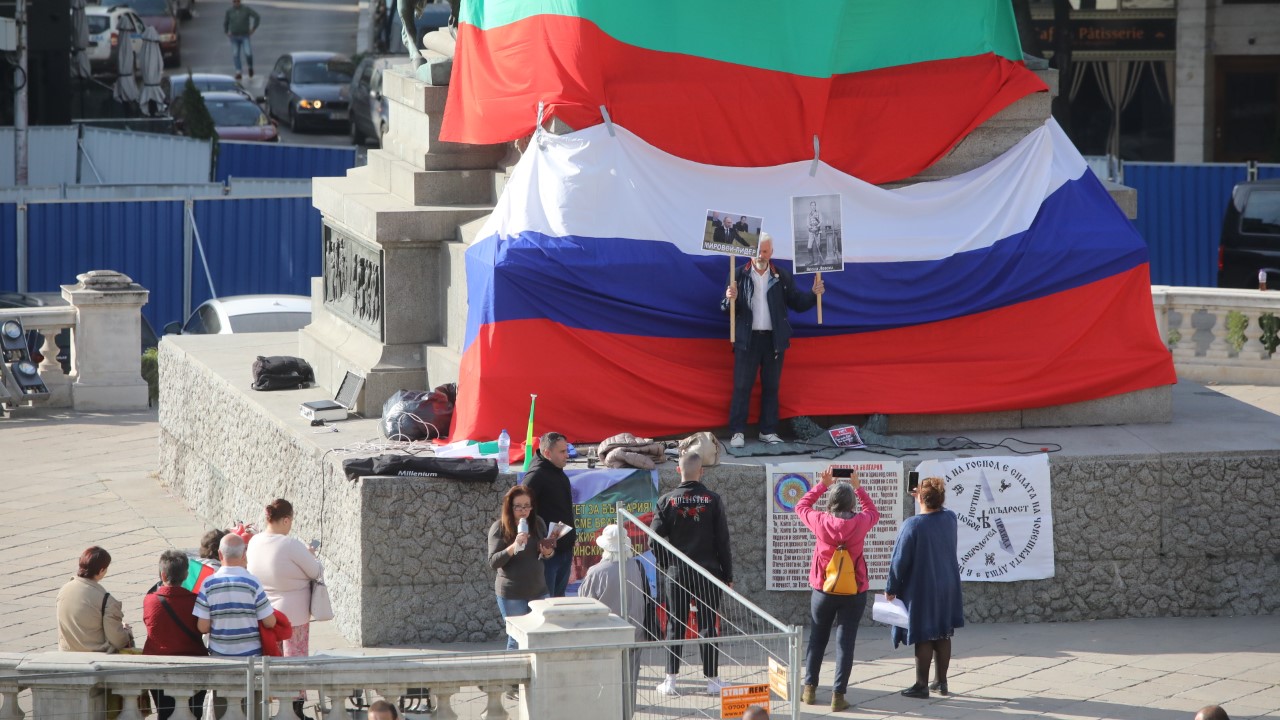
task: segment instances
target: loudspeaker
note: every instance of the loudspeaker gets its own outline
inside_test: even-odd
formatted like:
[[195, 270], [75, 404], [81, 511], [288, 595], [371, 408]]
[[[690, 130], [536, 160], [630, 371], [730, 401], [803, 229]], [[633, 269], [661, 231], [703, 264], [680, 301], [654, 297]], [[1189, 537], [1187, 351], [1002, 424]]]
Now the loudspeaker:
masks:
[[70, 0], [39, 0], [27, 3], [28, 21], [28, 45], [31, 52], [48, 52], [59, 51], [69, 55], [72, 43], [72, 27], [70, 21]]

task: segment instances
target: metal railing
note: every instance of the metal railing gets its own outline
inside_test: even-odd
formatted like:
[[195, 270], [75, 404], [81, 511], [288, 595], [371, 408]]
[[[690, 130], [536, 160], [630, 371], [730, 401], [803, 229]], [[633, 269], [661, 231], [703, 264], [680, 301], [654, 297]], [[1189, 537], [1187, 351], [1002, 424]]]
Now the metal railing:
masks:
[[[775, 717], [799, 719], [801, 628], [780, 622], [702, 567], [627, 510], [617, 508], [617, 522], [644, 569], [645, 579], [641, 594], [653, 600], [648, 630], [659, 630], [657, 638], [635, 644], [637, 652], [624, 654], [624, 679], [634, 677], [633, 661], [643, 668], [634, 699], [634, 717], [720, 717], [721, 699], [709, 679], [716, 678], [726, 687], [770, 686], [770, 713]], [[628, 615], [626, 588], [635, 586], [626, 568], [634, 561], [619, 562], [623, 618]], [[677, 675], [676, 695], [667, 694], [656, 687], [666, 674]], [[685, 664], [683, 654], [687, 647], [697, 648], [702, 664]], [[648, 548], [660, 549], [658, 560]]]

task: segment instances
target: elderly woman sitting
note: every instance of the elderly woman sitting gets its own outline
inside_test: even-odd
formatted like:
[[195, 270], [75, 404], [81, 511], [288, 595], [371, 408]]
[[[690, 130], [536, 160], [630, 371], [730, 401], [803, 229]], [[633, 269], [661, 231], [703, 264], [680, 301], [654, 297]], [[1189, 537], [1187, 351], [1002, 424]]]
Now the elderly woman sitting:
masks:
[[85, 550], [80, 557], [77, 575], [60, 589], [56, 601], [59, 643], [59, 649], [63, 651], [114, 653], [133, 646], [134, 641], [130, 626], [123, 621], [122, 603], [107, 592], [99, 582], [106, 576], [112, 556], [102, 547], [94, 546]]

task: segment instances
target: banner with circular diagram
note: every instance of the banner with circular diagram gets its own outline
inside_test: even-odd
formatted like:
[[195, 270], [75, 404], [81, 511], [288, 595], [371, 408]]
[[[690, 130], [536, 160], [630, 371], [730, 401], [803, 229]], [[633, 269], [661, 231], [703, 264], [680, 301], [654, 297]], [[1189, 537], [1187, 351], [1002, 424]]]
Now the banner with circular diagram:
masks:
[[[795, 507], [817, 480], [822, 471], [828, 468], [852, 468], [857, 470], [862, 485], [867, 491], [880, 514], [880, 520], [867, 536], [864, 545], [864, 555], [868, 571], [870, 589], [883, 589], [895, 540], [903, 518], [903, 463], [874, 461], [870, 462], [801, 462], [767, 465], [766, 590], [809, 590], [809, 571], [816, 538], [795, 513]], [[814, 507], [819, 510], [826, 510], [825, 494]]]
[[1040, 456], [966, 458], [949, 461], [927, 460], [917, 466], [921, 478], [940, 477], [947, 483], [945, 507], [958, 514], [958, 552], [962, 581], [1003, 582], [1049, 578], [1055, 575], [1050, 475], [1048, 455]]

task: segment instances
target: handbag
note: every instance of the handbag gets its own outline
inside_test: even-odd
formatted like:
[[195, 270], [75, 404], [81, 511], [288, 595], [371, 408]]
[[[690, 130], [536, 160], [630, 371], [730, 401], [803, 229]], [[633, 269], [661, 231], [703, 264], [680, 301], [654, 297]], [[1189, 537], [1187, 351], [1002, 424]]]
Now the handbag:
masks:
[[826, 567], [823, 588], [824, 593], [836, 595], [853, 595], [858, 593], [856, 571], [853, 560], [844, 545], [840, 544], [836, 549]]
[[317, 622], [329, 621], [334, 619], [334, 612], [332, 608], [330, 595], [327, 586], [322, 579], [311, 580], [310, 587], [311, 592], [309, 605], [311, 620]]

